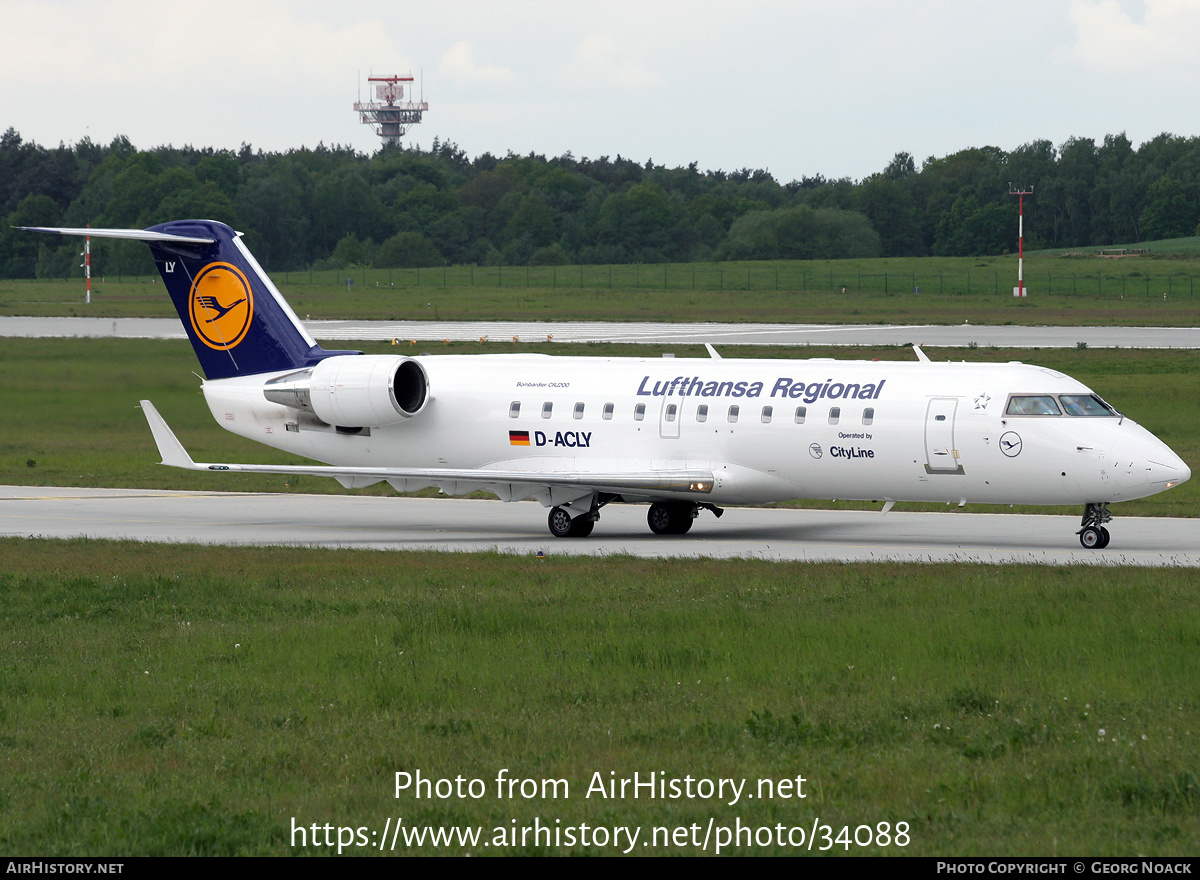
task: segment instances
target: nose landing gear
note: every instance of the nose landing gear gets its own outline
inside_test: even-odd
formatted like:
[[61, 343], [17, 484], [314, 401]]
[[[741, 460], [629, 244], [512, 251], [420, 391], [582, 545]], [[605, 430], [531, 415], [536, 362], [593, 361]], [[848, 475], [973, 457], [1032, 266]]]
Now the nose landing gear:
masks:
[[1110, 538], [1109, 530], [1103, 524], [1112, 520], [1112, 516], [1108, 509], [1108, 502], [1090, 503], [1086, 505], [1081, 524], [1081, 529], [1077, 532], [1081, 545], [1087, 549], [1103, 549], [1108, 546]]

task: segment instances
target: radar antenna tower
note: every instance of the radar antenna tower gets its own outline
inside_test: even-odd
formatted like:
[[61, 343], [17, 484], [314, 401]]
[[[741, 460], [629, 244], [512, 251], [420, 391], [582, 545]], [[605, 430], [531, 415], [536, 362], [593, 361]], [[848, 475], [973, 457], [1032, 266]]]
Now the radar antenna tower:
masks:
[[355, 102], [353, 107], [360, 115], [361, 123], [371, 125], [385, 146], [398, 146], [400, 139], [411, 125], [421, 123], [423, 114], [429, 109], [428, 103], [423, 101], [413, 101], [410, 87], [409, 100], [405, 100], [405, 84], [414, 83], [414, 76], [368, 76], [368, 83], [375, 83], [375, 101]]

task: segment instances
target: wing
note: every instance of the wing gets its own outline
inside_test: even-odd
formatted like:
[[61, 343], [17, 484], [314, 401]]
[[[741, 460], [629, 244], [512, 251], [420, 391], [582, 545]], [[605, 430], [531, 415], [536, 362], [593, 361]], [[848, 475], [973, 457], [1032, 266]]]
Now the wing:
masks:
[[561, 504], [598, 492], [647, 498], [682, 498], [711, 493], [714, 483], [713, 471], [703, 469], [649, 470], [644, 472], [530, 471], [486, 469], [352, 467], [325, 465], [305, 465], [293, 466], [195, 462], [150, 401], [144, 399], [141, 403], [164, 465], [190, 470], [334, 477], [348, 488], [365, 486], [385, 480], [398, 489], [407, 491], [434, 486], [453, 496], [479, 490], [488, 491], [507, 501], [535, 498], [546, 506]]

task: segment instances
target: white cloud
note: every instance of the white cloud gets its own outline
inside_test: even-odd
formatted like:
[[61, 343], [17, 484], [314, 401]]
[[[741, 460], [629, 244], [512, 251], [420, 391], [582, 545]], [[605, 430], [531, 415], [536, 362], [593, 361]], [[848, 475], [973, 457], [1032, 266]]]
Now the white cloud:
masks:
[[439, 72], [460, 86], [492, 84], [504, 84], [516, 81], [519, 77], [509, 68], [498, 65], [480, 64], [475, 59], [475, 46], [469, 41], [460, 41], [454, 44], [443, 55], [439, 63]]
[[201, 14], [196, 8], [138, 0], [111, 0], [105, 3], [61, 2], [53, 4], [31, 0], [18, 0], [6, 5], [4, 29], [0, 30], [0, 85], [44, 72], [48, 88], [69, 90], [74, 85], [122, 86], [139, 84], [160, 97], [162, 87], [191, 89], [234, 84], [246, 87], [299, 85], [327, 81], [330, 76], [342, 77], [360, 67], [365, 58], [397, 63], [397, 52], [380, 20], [360, 19], [344, 24], [307, 18], [303, 8], [276, 0], [242, 3], [235, 0], [210, 0]]
[[1200, 35], [1200, 0], [1144, 0], [1141, 21], [1136, 20], [1117, 0], [1072, 0], [1069, 11], [1069, 17], [1076, 31], [1076, 39], [1071, 51], [1072, 56], [1090, 67], [1103, 71], [1155, 70], [1171, 65], [1195, 63], [1195, 47]]
[[103, 144], [116, 134], [127, 134], [139, 148], [170, 142], [235, 148], [242, 141], [270, 149], [347, 140], [359, 135], [350, 107], [359, 81], [372, 66], [387, 73], [406, 72], [413, 62], [388, 32], [386, 20], [375, 14], [339, 17], [308, 2], [212, 0], [202, 9], [142, 0], [5, 0], [4, 25], [0, 28], [0, 104], [6, 111], [4, 125], [13, 125], [27, 140], [72, 142], [86, 135]]
[[122, 133], [143, 149], [169, 143], [236, 148], [243, 142], [271, 151], [332, 142], [374, 151], [379, 141], [350, 109], [357, 93], [367, 98], [366, 75], [414, 73], [432, 110], [405, 142], [454, 141], [470, 154], [505, 151], [615, 155], [712, 168], [764, 167], [786, 181], [807, 174], [860, 177], [879, 170], [900, 149], [921, 158], [988, 143], [1008, 150], [1034, 139], [1127, 132], [1136, 142], [1164, 131], [1197, 132], [1194, 110], [1180, 97], [1200, 80], [1200, 0], [1011, 0], [1001, 5], [927, 0], [915, 5], [886, 0], [745, 0], [733, 7], [715, 0], [523, 0], [518, 10], [483, 0], [401, 5], [387, 0], [208, 0], [203, 7], [139, 0], [0, 0], [0, 125], [44, 145], [87, 137], [101, 144]]
[[590, 33], [577, 45], [568, 67], [570, 79], [578, 85], [608, 88], [614, 85], [631, 90], [658, 86], [662, 84], [662, 78], [630, 56], [629, 42], [619, 42], [606, 32]]

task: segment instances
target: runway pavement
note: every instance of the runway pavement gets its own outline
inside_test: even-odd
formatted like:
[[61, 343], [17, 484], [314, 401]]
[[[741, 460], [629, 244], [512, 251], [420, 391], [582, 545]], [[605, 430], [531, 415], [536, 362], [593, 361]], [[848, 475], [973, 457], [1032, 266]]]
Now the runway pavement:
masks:
[[[1042, 327], [967, 325], [850, 325], [573, 322], [413, 322], [309, 320], [305, 325], [317, 341], [435, 342], [450, 341], [502, 341], [607, 342], [634, 342], [654, 344], [773, 345], [906, 345], [914, 343], [930, 347], [965, 347], [971, 345], [1006, 348], [1073, 348], [1083, 342], [1090, 348], [1200, 348], [1200, 327]], [[0, 317], [0, 336], [25, 337], [72, 337], [185, 338], [177, 319], [127, 318], [56, 318]]]
[[531, 502], [510, 504], [481, 500], [389, 498], [374, 496], [265, 494], [26, 487], [0, 487], [0, 535], [61, 538], [82, 537], [238, 545], [287, 545], [381, 550], [422, 549], [592, 555], [629, 554], [644, 557], [741, 557], [774, 560], [808, 560], [1072, 564], [1200, 567], [1200, 519], [1122, 518], [1118, 507], [1108, 550], [1084, 551], [1076, 539], [1078, 517], [998, 514], [822, 511], [760, 508], [729, 508], [720, 520], [704, 512], [687, 536], [655, 536], [647, 530], [645, 506], [609, 505], [591, 537], [584, 539], [554, 539], [546, 529], [546, 510]]

